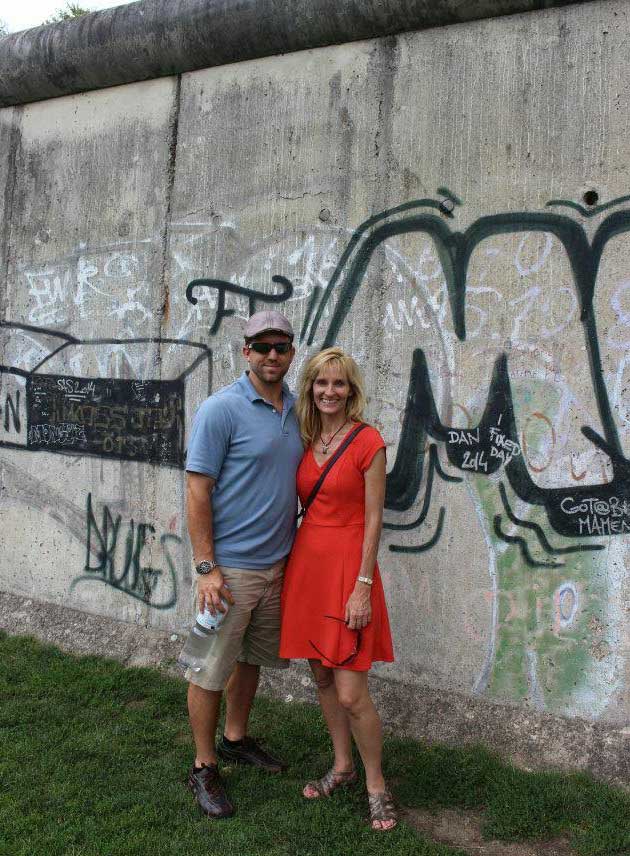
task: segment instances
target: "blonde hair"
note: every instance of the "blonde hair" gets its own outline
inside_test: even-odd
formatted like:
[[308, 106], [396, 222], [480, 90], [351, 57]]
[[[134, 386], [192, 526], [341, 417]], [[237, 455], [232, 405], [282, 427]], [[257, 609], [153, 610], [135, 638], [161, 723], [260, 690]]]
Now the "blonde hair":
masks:
[[312, 391], [313, 384], [323, 369], [329, 366], [338, 369], [346, 378], [350, 386], [350, 395], [346, 403], [346, 415], [349, 420], [363, 421], [363, 412], [366, 402], [363, 381], [360, 370], [353, 358], [338, 347], [329, 347], [319, 352], [307, 362], [300, 377], [296, 410], [303, 442], [307, 449], [321, 432], [321, 416], [314, 402]]

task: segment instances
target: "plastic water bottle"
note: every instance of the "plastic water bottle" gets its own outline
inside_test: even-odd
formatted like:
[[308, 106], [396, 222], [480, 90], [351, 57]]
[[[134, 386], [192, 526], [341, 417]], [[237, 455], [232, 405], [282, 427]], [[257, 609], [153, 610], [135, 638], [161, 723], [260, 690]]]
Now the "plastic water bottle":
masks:
[[206, 608], [203, 612], [199, 612], [178, 659], [178, 663], [184, 668], [188, 668], [193, 672], [199, 672], [205, 661], [215, 634], [218, 630], [227, 613], [228, 605], [227, 601], [221, 597], [221, 603], [227, 612], [221, 612], [217, 610], [215, 616]]

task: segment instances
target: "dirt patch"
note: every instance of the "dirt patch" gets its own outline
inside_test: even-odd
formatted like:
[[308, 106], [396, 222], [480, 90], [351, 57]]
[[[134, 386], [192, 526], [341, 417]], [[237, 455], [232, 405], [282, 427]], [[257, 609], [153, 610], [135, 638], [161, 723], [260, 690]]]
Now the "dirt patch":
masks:
[[419, 809], [405, 809], [401, 816], [411, 826], [431, 840], [461, 849], [472, 856], [575, 856], [566, 839], [555, 839], [551, 841], [520, 842], [516, 843], [510, 842], [484, 840], [481, 831], [484, 816], [480, 813], [449, 809], [434, 813]]
[[192, 747], [192, 736], [189, 727], [181, 730], [175, 735], [174, 740], [175, 745], [188, 745]]
[[133, 699], [127, 702], [125, 705], [126, 708], [132, 710], [140, 710], [146, 708], [148, 701], [146, 698], [136, 698], [138, 699]]

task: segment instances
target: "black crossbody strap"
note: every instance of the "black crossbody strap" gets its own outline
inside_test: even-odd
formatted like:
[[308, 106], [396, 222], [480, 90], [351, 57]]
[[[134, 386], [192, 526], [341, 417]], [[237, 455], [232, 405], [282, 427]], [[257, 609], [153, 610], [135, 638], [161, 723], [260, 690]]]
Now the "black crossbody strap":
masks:
[[360, 432], [368, 426], [364, 423], [361, 423], [354, 429], [349, 434], [335, 452], [322, 472], [318, 480], [311, 491], [297, 517], [299, 519], [305, 515], [318, 493], [329, 472], [337, 461]]

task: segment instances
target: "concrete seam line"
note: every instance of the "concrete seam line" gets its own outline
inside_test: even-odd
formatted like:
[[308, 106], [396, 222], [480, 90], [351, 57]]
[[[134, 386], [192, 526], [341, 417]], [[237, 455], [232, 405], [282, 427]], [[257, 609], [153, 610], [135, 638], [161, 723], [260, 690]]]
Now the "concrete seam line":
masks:
[[257, 58], [468, 21], [578, 4], [594, 0], [451, 0], [237, 0], [142, 0], [129, 4], [92, 13], [67, 21], [12, 34], [0, 40], [0, 107], [4, 107]]
[[[170, 236], [173, 191], [175, 182], [176, 164], [179, 124], [181, 105], [181, 88], [182, 78], [179, 74], [176, 79], [172, 104], [169, 119], [168, 159], [166, 180], [167, 184], [165, 197], [166, 209], [161, 238], [161, 249], [162, 253], [160, 279], [160, 293], [162, 300], [159, 323], [159, 332], [161, 337], [164, 323], [168, 321], [170, 302], [169, 286], [167, 280], [168, 252]], [[158, 358], [161, 373], [161, 347], [158, 351]]]

